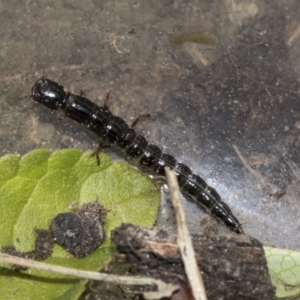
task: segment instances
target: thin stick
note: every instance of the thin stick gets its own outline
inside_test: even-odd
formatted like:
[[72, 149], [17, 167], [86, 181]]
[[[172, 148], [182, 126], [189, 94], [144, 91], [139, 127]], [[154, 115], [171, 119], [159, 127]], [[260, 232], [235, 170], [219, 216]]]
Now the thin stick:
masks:
[[207, 298], [203, 281], [196, 259], [194, 249], [192, 244], [192, 240], [189, 233], [187, 228], [185, 215], [183, 206], [181, 198], [181, 195], [176, 175], [174, 171], [167, 167], [165, 167], [166, 176], [171, 195], [172, 200], [172, 204], [174, 208], [176, 216], [177, 224], [177, 243], [180, 250], [186, 274], [190, 284], [193, 296], [195, 300], [207, 300]]
[[247, 162], [246, 160], [241, 153], [238, 147], [234, 144], [232, 146], [239, 158], [247, 170], [258, 179], [260, 180], [262, 184], [270, 187], [270, 188], [276, 192], [281, 190], [276, 186], [269, 182], [267, 178], [266, 178], [257, 171], [252, 168]]
[[41, 270], [53, 273], [62, 274], [80, 278], [100, 281], [104, 281], [108, 283], [120, 284], [129, 285], [149, 286], [156, 287], [158, 291], [152, 292], [141, 292], [146, 299], [158, 299], [166, 297], [169, 298], [179, 287], [175, 285], [171, 284], [167, 284], [160, 280], [157, 280], [150, 277], [121, 276], [108, 274], [89, 271], [84, 271], [71, 268], [54, 265], [49, 264], [26, 259], [5, 254], [0, 253], [0, 262]]

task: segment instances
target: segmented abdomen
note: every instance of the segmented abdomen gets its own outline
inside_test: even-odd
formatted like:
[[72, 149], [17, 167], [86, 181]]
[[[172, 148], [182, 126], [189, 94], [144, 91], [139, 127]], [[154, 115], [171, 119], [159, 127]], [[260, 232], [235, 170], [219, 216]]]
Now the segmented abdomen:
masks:
[[183, 164], [178, 162], [172, 155], [165, 153], [156, 145], [149, 143], [144, 136], [137, 134], [134, 129], [128, 126], [124, 120], [116, 116], [113, 116], [107, 108], [97, 106], [92, 102], [85, 98], [80, 96], [69, 94], [65, 109], [66, 114], [71, 118], [86, 125], [109, 144], [114, 144], [125, 152], [127, 156], [138, 161], [141, 166], [161, 176], [165, 175], [164, 167], [167, 166], [174, 170], [178, 178], [179, 185], [183, 193], [194, 200], [209, 213], [221, 221], [237, 233], [242, 233], [241, 225], [231, 211], [228, 205], [223, 202], [215, 189], [207, 185], [205, 181], [199, 176], [193, 173], [190, 168]]

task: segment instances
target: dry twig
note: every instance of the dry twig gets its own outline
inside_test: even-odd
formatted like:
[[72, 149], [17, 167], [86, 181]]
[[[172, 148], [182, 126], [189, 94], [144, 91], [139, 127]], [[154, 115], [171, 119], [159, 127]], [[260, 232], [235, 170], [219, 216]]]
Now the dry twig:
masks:
[[195, 255], [194, 249], [192, 244], [192, 240], [187, 228], [184, 210], [181, 199], [181, 195], [176, 176], [175, 172], [169, 168], [165, 167], [166, 176], [171, 195], [172, 201], [173, 206], [175, 211], [177, 222], [177, 241], [181, 254], [182, 259], [187, 277], [195, 300], [207, 300], [206, 294], [203, 281], [197, 262]]
[[148, 277], [122, 276], [108, 274], [89, 271], [84, 271], [71, 268], [54, 265], [49, 264], [35, 261], [0, 253], [0, 262], [5, 263], [41, 270], [53, 273], [62, 274], [80, 278], [100, 281], [104, 281], [108, 283], [113, 283], [119, 285], [127, 285], [152, 286], [157, 288], [157, 291], [151, 292], [142, 292], [145, 298], [150, 300], [159, 299], [166, 297], [170, 297], [179, 287], [175, 285], [171, 284], [166, 284], [165, 282]]

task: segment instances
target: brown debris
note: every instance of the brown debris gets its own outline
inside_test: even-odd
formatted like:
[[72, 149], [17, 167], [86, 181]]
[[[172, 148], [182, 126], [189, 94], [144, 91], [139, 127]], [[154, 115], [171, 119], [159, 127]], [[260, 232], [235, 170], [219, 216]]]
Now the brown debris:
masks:
[[[262, 244], [258, 241], [246, 235], [240, 236], [235, 235], [219, 236], [209, 236], [197, 235], [193, 237], [193, 243], [196, 253], [198, 263], [201, 269], [208, 299], [275, 299], [275, 290], [270, 281], [266, 261]], [[113, 232], [112, 238], [119, 252], [125, 254], [133, 267], [142, 275], [151, 276], [164, 281], [178, 284], [178, 280], [181, 280], [181, 285], [188, 285], [186, 279], [178, 248], [172, 241], [164, 231], [156, 231], [133, 226], [133, 225], [124, 224]], [[171, 300], [179, 298], [174, 298], [177, 294], [174, 294]], [[178, 293], [182, 292], [180, 288]]]

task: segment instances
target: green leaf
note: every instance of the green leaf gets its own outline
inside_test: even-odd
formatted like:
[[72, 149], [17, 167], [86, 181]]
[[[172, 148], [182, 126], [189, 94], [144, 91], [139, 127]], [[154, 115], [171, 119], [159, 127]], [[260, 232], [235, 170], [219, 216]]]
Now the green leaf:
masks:
[[276, 297], [281, 298], [298, 297], [300, 294], [300, 252], [285, 249], [281, 249], [269, 247], [264, 247], [268, 267], [271, 278], [272, 283], [276, 288]]
[[[150, 178], [146, 175], [122, 162], [113, 162], [109, 156], [101, 154], [101, 165], [97, 166], [95, 159], [89, 157], [91, 153], [83, 153], [75, 149], [68, 149], [54, 152], [45, 149], [41, 149], [30, 152], [21, 158], [17, 155], [6, 155], [0, 159], [0, 247], [7, 245], [13, 245], [20, 251], [33, 251], [35, 238], [34, 229], [38, 228], [48, 229], [52, 219], [59, 213], [70, 211], [70, 205], [75, 203], [79, 206], [84, 203], [97, 200], [109, 211], [104, 225], [108, 238], [105, 242], [90, 255], [82, 259], [77, 259], [56, 244], [53, 253], [45, 262], [49, 263], [81, 269], [95, 271], [104, 267], [112, 257], [112, 248], [109, 237], [110, 231], [123, 222], [131, 223], [142, 226], [152, 226], [155, 222], [160, 201], [160, 194]], [[17, 272], [0, 267], [0, 287], [1, 299], [76, 299], [83, 290], [86, 281], [35, 270]]]

